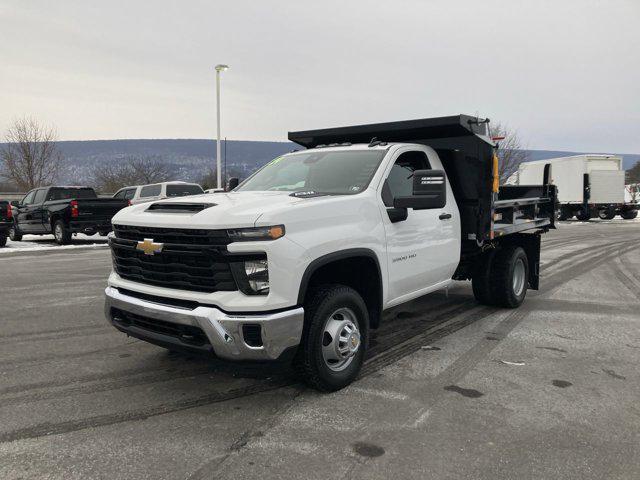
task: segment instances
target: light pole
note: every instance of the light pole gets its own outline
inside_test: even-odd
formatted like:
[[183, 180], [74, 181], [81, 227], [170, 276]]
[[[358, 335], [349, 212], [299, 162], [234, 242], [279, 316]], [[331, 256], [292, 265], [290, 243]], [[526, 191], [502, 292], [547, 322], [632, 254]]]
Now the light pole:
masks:
[[221, 172], [221, 146], [220, 144], [221, 140], [220, 117], [220, 76], [221, 72], [226, 71], [230, 67], [227, 65], [219, 64], [215, 66], [216, 74], [216, 95], [217, 117], [217, 141], [216, 146], [217, 182], [217, 188], [222, 188], [221, 181], [222, 183]]

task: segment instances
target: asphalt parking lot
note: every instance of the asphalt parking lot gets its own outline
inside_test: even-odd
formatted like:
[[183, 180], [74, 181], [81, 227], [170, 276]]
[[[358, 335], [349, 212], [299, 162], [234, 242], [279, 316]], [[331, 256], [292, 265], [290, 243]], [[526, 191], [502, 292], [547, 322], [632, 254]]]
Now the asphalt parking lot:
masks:
[[544, 236], [541, 291], [532, 292], [519, 310], [500, 310], [477, 305], [466, 282], [444, 293], [433, 294], [388, 312], [383, 326], [373, 335], [371, 351], [359, 382], [335, 394], [319, 394], [298, 383], [292, 372], [281, 366], [232, 365], [174, 354], [122, 335], [104, 321], [102, 294], [111, 263], [107, 248], [0, 256], [0, 479], [36, 478], [90, 479], [313, 478], [556, 479], [640, 479], [640, 255], [640, 222], [619, 221], [603, 222], [563, 222], [559, 230]]

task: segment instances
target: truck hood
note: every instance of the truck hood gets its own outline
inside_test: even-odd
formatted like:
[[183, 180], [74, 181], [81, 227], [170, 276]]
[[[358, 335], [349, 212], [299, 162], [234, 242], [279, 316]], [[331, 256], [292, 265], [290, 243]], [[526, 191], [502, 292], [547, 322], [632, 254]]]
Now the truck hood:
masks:
[[[248, 227], [253, 226], [261, 215], [268, 213], [275, 213], [280, 210], [305, 202], [314, 201], [330, 197], [318, 197], [311, 199], [298, 198], [290, 196], [290, 192], [232, 192], [228, 193], [216, 193], [174, 198], [153, 202], [138, 204], [126, 208], [117, 213], [111, 221], [115, 224], [155, 227], [200, 228], [218, 229]], [[196, 204], [204, 204], [211, 205], [197, 212], [171, 211], [162, 209], [154, 210], [149, 208], [155, 205], [165, 206], [169, 204], [177, 205]]]

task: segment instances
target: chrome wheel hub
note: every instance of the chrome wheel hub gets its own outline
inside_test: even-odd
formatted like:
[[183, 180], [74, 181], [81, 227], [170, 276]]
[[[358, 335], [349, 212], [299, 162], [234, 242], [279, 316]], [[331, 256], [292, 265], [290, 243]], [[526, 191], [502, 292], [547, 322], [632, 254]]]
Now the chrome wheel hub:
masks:
[[360, 348], [361, 342], [361, 338], [357, 320], [355, 313], [350, 308], [340, 308], [331, 314], [325, 323], [322, 338], [322, 353], [324, 361], [328, 368], [334, 371], [339, 371], [343, 370], [352, 362], [354, 357]]
[[521, 258], [516, 261], [514, 268], [513, 277], [513, 292], [516, 296], [520, 296], [524, 289], [526, 280], [525, 276], [526, 272], [524, 262]]

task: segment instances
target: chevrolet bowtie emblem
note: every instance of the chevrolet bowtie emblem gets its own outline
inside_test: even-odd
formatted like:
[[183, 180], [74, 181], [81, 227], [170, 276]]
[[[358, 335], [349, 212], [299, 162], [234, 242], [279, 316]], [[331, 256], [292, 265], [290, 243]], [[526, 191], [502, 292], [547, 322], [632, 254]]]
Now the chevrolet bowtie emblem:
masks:
[[153, 239], [149, 239], [145, 238], [144, 241], [139, 241], [137, 244], [136, 249], [142, 251], [146, 255], [153, 255], [162, 251], [164, 244], [160, 243], [154, 243]]

